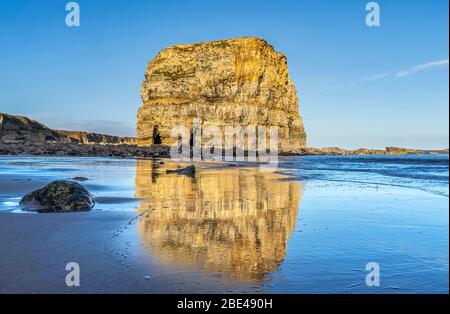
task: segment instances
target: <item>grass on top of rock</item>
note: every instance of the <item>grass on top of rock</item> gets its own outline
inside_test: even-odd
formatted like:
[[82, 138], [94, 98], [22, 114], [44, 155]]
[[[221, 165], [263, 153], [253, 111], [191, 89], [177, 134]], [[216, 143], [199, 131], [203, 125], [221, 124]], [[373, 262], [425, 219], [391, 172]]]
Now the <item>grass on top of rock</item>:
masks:
[[217, 42], [213, 42], [213, 46], [219, 47], [222, 48], [229, 47], [230, 45], [230, 43], [226, 41], [219, 41]]
[[157, 69], [152, 73], [156, 75], [161, 75], [173, 81], [174, 81], [186, 78], [193, 77], [193, 75], [191, 74], [179, 72], [169, 72], [171, 71]]

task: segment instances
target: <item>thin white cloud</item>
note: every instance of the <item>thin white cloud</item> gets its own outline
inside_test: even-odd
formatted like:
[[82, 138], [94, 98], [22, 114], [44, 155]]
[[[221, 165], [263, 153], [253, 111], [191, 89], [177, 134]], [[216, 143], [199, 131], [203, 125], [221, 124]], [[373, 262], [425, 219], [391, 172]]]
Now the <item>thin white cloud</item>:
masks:
[[436, 67], [447, 66], [449, 65], [449, 61], [450, 60], [447, 59], [443, 60], [439, 60], [413, 66], [408, 69], [397, 72], [396, 75], [398, 77], [403, 77], [407, 76]]
[[352, 88], [359, 84], [368, 82], [380, 80], [385, 78], [389, 75], [386, 73], [379, 73], [381, 74], [372, 75], [364, 78], [360, 80], [355, 82], [351, 82], [347, 83], [347, 86], [351, 88]]
[[363, 82], [376, 81], [387, 77], [389, 75], [386, 73], [380, 73], [382, 74], [378, 74], [370, 76], [369, 76], [361, 80], [361, 82]]
[[[446, 60], [441, 60], [429, 62], [422, 64], [411, 66], [410, 68], [402, 70], [396, 73], [395, 72], [395, 77], [400, 78], [414, 74], [418, 72], [429, 70], [429, 69], [438, 67], [447, 66], [449, 65], [449, 59], [444, 59]], [[353, 87], [359, 84], [359, 83], [363, 83], [381, 80], [387, 78], [392, 75], [388, 73], [381, 73], [379, 74], [371, 75], [356, 82], [352, 82], [348, 83], [348, 87]]]

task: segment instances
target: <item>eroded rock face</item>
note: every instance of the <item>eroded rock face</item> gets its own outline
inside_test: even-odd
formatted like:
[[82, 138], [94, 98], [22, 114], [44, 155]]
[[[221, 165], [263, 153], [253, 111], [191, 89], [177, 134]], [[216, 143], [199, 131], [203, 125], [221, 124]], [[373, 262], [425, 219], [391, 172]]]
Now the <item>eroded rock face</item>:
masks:
[[298, 100], [295, 88], [289, 76], [286, 57], [272, 48], [266, 41], [256, 38], [239, 38], [227, 40], [202, 43], [190, 45], [177, 45], [162, 50], [148, 65], [141, 91], [141, 95], [143, 103], [138, 112], [137, 131], [140, 145], [163, 144], [170, 145], [177, 140], [169, 136], [173, 126], [182, 125], [192, 128], [194, 118], [199, 118], [203, 121], [202, 128], [210, 125], [217, 126], [222, 129], [226, 126], [255, 126], [278, 127], [279, 145], [280, 152], [293, 152], [306, 145], [306, 136], [302, 120], [298, 113]]
[[81, 185], [73, 181], [62, 180], [60, 181], [55, 181], [42, 188], [27, 194], [21, 199], [20, 204], [24, 206], [28, 210], [34, 210], [40, 212], [70, 212], [89, 211], [94, 207], [95, 202], [90, 192]]
[[65, 136], [53, 130], [38, 122], [22, 116], [16, 116], [0, 113], [0, 143], [5, 144], [13, 144], [36, 143], [40, 144], [50, 142], [68, 143], [69, 141]]

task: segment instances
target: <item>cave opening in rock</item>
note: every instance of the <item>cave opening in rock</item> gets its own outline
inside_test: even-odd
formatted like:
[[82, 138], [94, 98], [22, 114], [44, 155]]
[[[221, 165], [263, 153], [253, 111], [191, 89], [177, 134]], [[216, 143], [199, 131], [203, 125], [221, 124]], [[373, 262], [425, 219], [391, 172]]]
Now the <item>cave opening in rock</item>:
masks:
[[153, 144], [158, 144], [156, 145], [162, 144], [161, 137], [159, 131], [158, 126], [155, 126], [153, 132]]

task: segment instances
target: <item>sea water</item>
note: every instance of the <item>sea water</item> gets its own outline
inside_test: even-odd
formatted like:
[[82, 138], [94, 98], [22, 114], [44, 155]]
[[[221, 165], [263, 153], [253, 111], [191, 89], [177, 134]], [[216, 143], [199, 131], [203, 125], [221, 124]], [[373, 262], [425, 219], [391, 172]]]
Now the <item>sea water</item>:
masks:
[[[94, 210], [99, 211], [121, 210], [139, 213], [151, 212], [147, 221], [137, 223], [136, 231], [142, 242], [149, 246], [148, 254], [181, 269], [195, 269], [216, 274], [220, 273], [238, 286], [258, 287], [258, 291], [272, 293], [448, 293], [449, 158], [444, 155], [370, 156], [315, 156], [281, 157], [277, 173], [267, 174], [259, 173], [257, 167], [200, 166], [196, 179], [164, 173], [166, 165], [154, 161], [64, 157], [0, 157], [0, 211], [21, 212], [19, 199], [32, 188], [38, 188], [53, 180], [83, 176], [89, 179], [83, 183], [98, 201]], [[379, 285], [367, 285], [367, 278], [374, 263], [378, 265]]]

